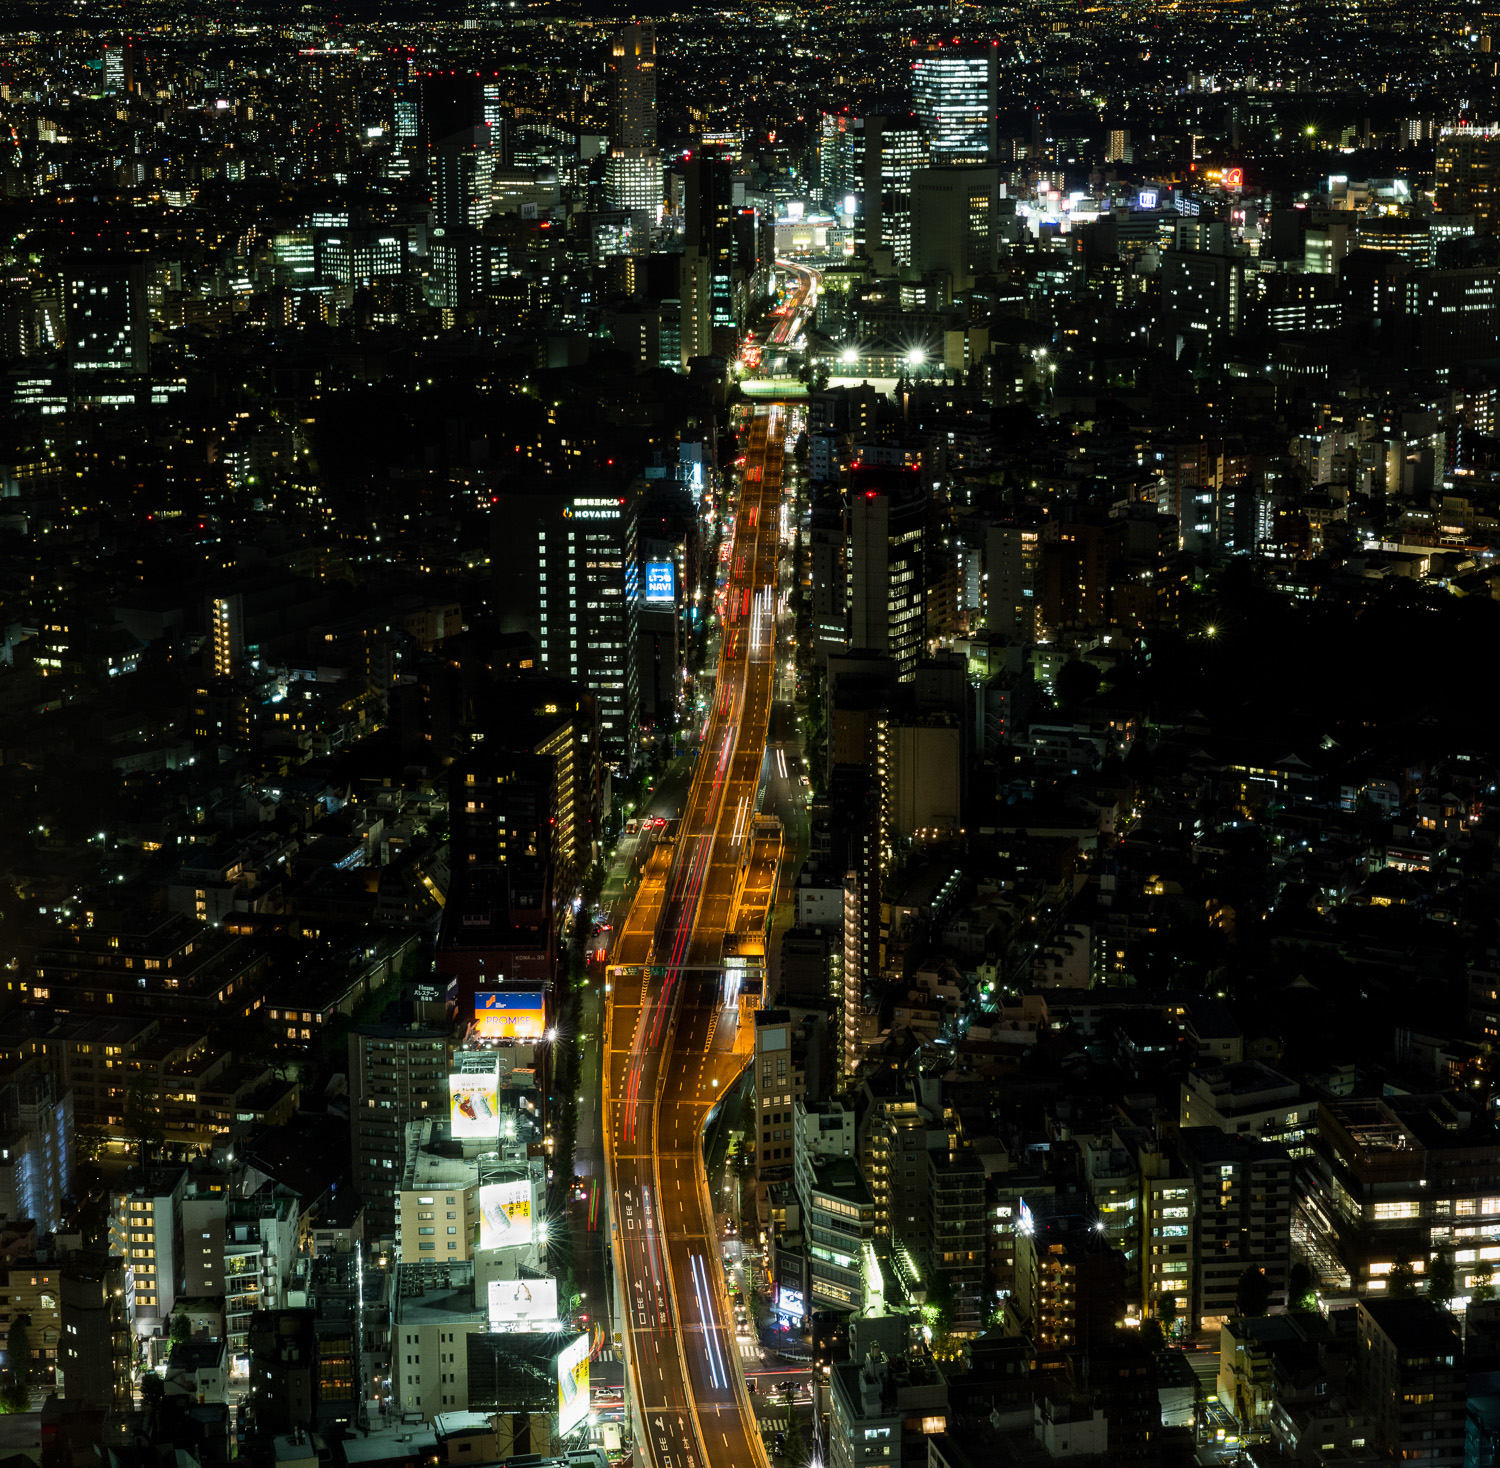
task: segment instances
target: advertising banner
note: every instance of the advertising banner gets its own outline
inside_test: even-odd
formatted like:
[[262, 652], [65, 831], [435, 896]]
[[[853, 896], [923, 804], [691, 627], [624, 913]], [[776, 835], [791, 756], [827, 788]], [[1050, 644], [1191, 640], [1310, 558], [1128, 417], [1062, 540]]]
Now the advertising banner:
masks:
[[484, 1249], [529, 1245], [533, 1240], [532, 1185], [527, 1178], [515, 1181], [483, 1185], [479, 1191], [480, 1231], [479, 1248]]
[[492, 1066], [487, 1070], [467, 1070], [449, 1075], [451, 1136], [455, 1139], [493, 1139], [499, 1136], [500, 1116], [497, 1067]]
[[590, 1340], [588, 1334], [583, 1334], [561, 1352], [557, 1360], [558, 1384], [558, 1435], [565, 1437], [586, 1419], [589, 1408], [589, 1382]]
[[492, 1327], [517, 1325], [545, 1328], [555, 1327], [558, 1316], [558, 1292], [556, 1279], [550, 1277], [538, 1279], [492, 1279], [488, 1285], [488, 1306], [489, 1320]]
[[475, 1030], [480, 1037], [491, 1039], [541, 1039], [545, 1032], [544, 994], [539, 991], [480, 991], [475, 994]]

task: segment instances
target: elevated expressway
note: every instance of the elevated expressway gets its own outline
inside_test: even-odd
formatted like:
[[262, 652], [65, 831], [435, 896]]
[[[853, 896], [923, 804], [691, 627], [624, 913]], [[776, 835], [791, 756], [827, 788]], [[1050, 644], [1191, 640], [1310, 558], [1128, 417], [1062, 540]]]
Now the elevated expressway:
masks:
[[604, 1122], [611, 1191], [617, 1310], [626, 1355], [638, 1460], [660, 1468], [769, 1468], [739, 1369], [701, 1145], [709, 1115], [750, 1059], [754, 1043], [725, 954], [749, 933], [748, 946], [758, 946], [773, 893], [779, 838], [754, 817], [774, 691], [785, 408], [770, 404], [754, 411], [721, 591], [718, 678], [689, 794], [673, 840], [654, 852], [614, 949], [605, 1035]]

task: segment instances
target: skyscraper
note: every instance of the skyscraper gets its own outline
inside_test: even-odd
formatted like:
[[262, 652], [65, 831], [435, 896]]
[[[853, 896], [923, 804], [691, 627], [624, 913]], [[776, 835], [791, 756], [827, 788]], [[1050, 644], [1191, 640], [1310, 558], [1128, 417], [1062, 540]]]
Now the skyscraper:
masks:
[[447, 230], [468, 226], [476, 228], [482, 225], [492, 210], [493, 155], [489, 127], [481, 125], [466, 128], [435, 141], [428, 158], [433, 198], [433, 222], [435, 227]]
[[654, 26], [632, 24], [621, 28], [613, 37], [609, 69], [609, 118], [610, 152], [606, 160], [605, 193], [609, 209], [643, 211], [654, 223], [664, 200], [663, 173], [657, 146]]
[[610, 141], [613, 148], [636, 149], [654, 149], [657, 142], [654, 26], [632, 24], [623, 27], [614, 35], [609, 66]]
[[848, 508], [847, 577], [851, 648], [886, 653], [898, 664], [898, 682], [912, 682], [925, 645], [925, 580], [924, 565], [928, 496], [917, 470], [855, 470]]
[[911, 236], [912, 180], [915, 171], [925, 166], [929, 151], [915, 115], [873, 115], [848, 120], [847, 139], [849, 174], [855, 202], [854, 230], [856, 251], [868, 255], [876, 249], [890, 248], [895, 265], [911, 264]]
[[920, 274], [944, 272], [957, 290], [965, 289], [971, 277], [994, 270], [1001, 189], [999, 170], [989, 165], [920, 169], [911, 175], [910, 264]]
[[633, 655], [639, 611], [634, 513], [622, 496], [590, 489], [562, 494], [548, 494], [516, 502], [534, 526], [532, 574], [537, 584], [536, 612], [540, 663], [552, 674], [585, 686], [597, 699], [601, 747], [604, 759], [624, 769], [632, 760], [639, 715], [639, 692]]
[[998, 102], [998, 49], [995, 43], [980, 48], [940, 47], [917, 58], [912, 64], [912, 89], [915, 112], [929, 143], [933, 164], [988, 162], [995, 155]]
[[300, 117], [297, 125], [304, 164], [310, 170], [335, 169], [345, 165], [360, 145], [358, 133], [358, 53], [351, 48], [308, 49], [299, 54]]
[[[725, 356], [735, 355], [745, 311], [745, 281], [754, 261], [746, 258], [742, 213], [733, 203], [732, 163], [729, 154], [708, 149], [687, 161], [685, 183], [685, 246], [682, 297], [684, 356], [698, 355], [702, 348], [688, 352], [688, 324], [690, 317], [697, 325], [694, 338], [701, 343], [705, 317], [712, 351]], [[750, 223], [751, 249], [755, 238], [753, 214]]]

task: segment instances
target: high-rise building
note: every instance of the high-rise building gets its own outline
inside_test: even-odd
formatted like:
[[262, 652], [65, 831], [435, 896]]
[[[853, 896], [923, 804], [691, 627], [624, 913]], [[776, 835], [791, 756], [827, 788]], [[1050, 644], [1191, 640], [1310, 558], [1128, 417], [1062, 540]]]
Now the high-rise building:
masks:
[[304, 164], [310, 171], [335, 170], [345, 165], [360, 146], [358, 106], [358, 52], [351, 48], [318, 48], [301, 51], [298, 60], [298, 84], [300, 107], [297, 129]]
[[999, 170], [988, 166], [958, 166], [916, 170], [911, 176], [910, 262], [914, 270], [923, 276], [942, 271], [956, 290], [966, 289], [974, 276], [992, 272], [995, 268], [1001, 186]]
[[928, 162], [928, 144], [914, 114], [891, 114], [847, 119], [847, 183], [855, 204], [853, 223], [855, 251], [870, 257], [876, 250], [889, 249], [895, 265], [907, 265], [911, 260], [912, 181], [915, 173]]
[[[609, 124], [610, 150], [605, 162], [605, 198], [608, 209], [644, 213], [648, 227], [658, 219], [666, 195], [661, 160], [657, 149], [655, 43], [653, 26], [633, 24], [622, 27], [613, 36], [609, 64]], [[647, 252], [644, 239], [636, 253]]]
[[626, 768], [632, 760], [639, 717], [639, 692], [634, 657], [639, 606], [635, 516], [623, 496], [595, 491], [518, 498], [531, 518], [534, 553], [530, 573], [537, 588], [536, 621], [540, 662], [549, 673], [584, 686], [597, 700], [600, 742], [604, 759]]
[[395, 1199], [404, 1174], [406, 1125], [446, 1113], [449, 1051], [447, 1030], [433, 1025], [413, 1024], [361, 1025], [349, 1035], [349, 1081], [353, 1182], [366, 1203], [366, 1236], [375, 1241], [394, 1233]]
[[101, 71], [104, 94], [109, 95], [122, 95], [134, 90], [133, 49], [128, 39], [104, 43], [102, 50], [102, 64]]
[[748, 261], [741, 210], [734, 205], [732, 159], [722, 150], [704, 150], [686, 162], [684, 185], [684, 255], [682, 293], [684, 354], [688, 353], [688, 317], [691, 310], [697, 341], [701, 343], [706, 323], [711, 352], [728, 357], [735, 355], [747, 308], [746, 290], [749, 272], [753, 268], [754, 218], [751, 214], [751, 257]]
[[1113, 129], [1108, 132], [1105, 156], [1105, 161], [1110, 163], [1131, 162], [1134, 156], [1129, 129]]
[[492, 211], [492, 185], [494, 162], [490, 129], [483, 124], [459, 130], [435, 141], [429, 153], [428, 165], [432, 191], [434, 228], [446, 230], [481, 226]]
[[896, 661], [898, 682], [911, 682], [925, 650], [925, 552], [929, 501], [918, 470], [855, 470], [848, 502], [847, 575], [850, 647], [887, 654]]
[[1437, 137], [1435, 171], [1435, 204], [1439, 214], [1473, 214], [1480, 232], [1494, 232], [1500, 219], [1500, 127], [1464, 126], [1443, 127]]
[[64, 297], [68, 367], [76, 374], [112, 373], [138, 375], [146, 373], [149, 365], [149, 305], [147, 295], [146, 256], [119, 252], [71, 260], [64, 270]]
[[630, 149], [654, 149], [657, 142], [656, 104], [656, 62], [654, 25], [631, 24], [620, 28], [613, 37], [609, 65], [609, 126], [611, 147]]
[[984, 612], [986, 629], [1025, 643], [1035, 642], [1037, 633], [1037, 576], [1040, 559], [1040, 539], [1038, 530], [1012, 525], [990, 525], [985, 532], [984, 569]]
[[929, 144], [933, 164], [989, 162], [995, 155], [998, 108], [998, 44], [979, 47], [941, 46], [918, 57], [912, 64], [912, 90], [914, 109]]

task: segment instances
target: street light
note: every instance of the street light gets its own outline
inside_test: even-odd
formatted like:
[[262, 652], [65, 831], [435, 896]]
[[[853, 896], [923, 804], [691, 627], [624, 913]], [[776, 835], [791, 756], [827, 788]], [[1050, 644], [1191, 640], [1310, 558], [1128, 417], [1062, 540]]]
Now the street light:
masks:
[[850, 365], [857, 363], [859, 356], [858, 348], [850, 346], [843, 349], [840, 354], [840, 359], [843, 364]]
[[907, 354], [906, 360], [908, 364], [915, 367], [922, 365], [926, 358], [926, 354], [923, 348], [918, 347], [910, 350]]

